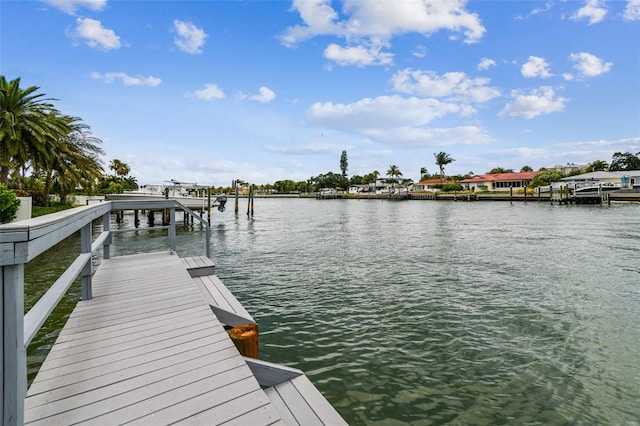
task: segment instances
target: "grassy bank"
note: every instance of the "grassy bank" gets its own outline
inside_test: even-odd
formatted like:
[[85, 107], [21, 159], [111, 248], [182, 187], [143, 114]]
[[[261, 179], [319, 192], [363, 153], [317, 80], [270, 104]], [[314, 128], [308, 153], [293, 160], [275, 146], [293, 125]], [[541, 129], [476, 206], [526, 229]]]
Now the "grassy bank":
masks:
[[64, 210], [70, 209], [77, 206], [69, 204], [55, 204], [45, 207], [40, 207], [36, 206], [32, 207], [32, 218]]

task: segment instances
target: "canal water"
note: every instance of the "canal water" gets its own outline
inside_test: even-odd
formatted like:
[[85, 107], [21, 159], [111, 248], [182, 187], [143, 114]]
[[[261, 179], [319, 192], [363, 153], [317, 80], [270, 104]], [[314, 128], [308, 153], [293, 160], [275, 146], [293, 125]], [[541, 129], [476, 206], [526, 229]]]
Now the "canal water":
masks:
[[[352, 200], [255, 199], [255, 218], [247, 219], [244, 199], [237, 217], [231, 204], [225, 213], [212, 213], [212, 257], [217, 263], [217, 274], [259, 322], [261, 358], [302, 369], [346, 420], [352, 425], [565, 424], [640, 424], [640, 205], [564, 206], [541, 203]], [[71, 261], [67, 247], [77, 247], [72, 237], [26, 267], [26, 306], [30, 305], [44, 287], [43, 283]], [[29, 349], [29, 372], [33, 376], [80, 293], [76, 285]], [[116, 235], [112, 251], [117, 254], [167, 249], [166, 231], [138, 231]], [[178, 230], [178, 250], [182, 256], [204, 254], [204, 232], [197, 226]]]

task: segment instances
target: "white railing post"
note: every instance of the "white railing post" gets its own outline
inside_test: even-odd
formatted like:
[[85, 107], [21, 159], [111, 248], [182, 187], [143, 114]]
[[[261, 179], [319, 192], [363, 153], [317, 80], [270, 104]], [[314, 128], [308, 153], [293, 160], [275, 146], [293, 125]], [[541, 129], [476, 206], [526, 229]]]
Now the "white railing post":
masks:
[[[103, 245], [103, 259], [110, 259], [110, 247], [112, 238], [110, 233]], [[110, 212], [108, 212], [103, 215], [103, 232], [110, 232]]]
[[170, 250], [171, 254], [175, 253], [176, 249], [176, 235], [175, 212], [175, 206], [171, 206], [169, 214], [170, 214], [169, 236], [170, 242]]
[[[92, 297], [92, 280], [91, 282], [92, 269], [91, 260], [89, 260], [82, 269], [81, 274], [81, 296], [82, 300], [90, 300]], [[80, 250], [82, 254], [92, 252], [92, 222], [89, 222], [81, 228], [80, 235], [80, 239], [81, 245]]]
[[2, 366], [2, 379], [3, 387], [1, 391], [2, 405], [2, 424], [6, 426], [22, 426], [24, 422], [24, 400], [27, 391], [26, 350], [24, 343], [24, 264], [18, 264], [0, 266], [2, 283], [1, 293], [2, 299], [0, 316], [3, 330], [2, 353], [0, 359]]

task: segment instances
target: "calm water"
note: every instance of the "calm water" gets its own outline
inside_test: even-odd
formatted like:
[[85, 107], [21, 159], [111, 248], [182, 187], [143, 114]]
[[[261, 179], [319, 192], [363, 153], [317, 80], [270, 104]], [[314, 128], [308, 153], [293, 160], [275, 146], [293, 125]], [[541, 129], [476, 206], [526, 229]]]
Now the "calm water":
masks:
[[[302, 369], [350, 424], [553, 424], [640, 425], [640, 205], [562, 206], [539, 203], [414, 201], [404, 202], [374, 201], [256, 199], [254, 220], [246, 219], [246, 199], [237, 218], [231, 209], [213, 215], [212, 256], [218, 263], [217, 274], [260, 323], [261, 358]], [[114, 254], [167, 249], [165, 231], [128, 233], [115, 238]], [[32, 376], [79, 293], [76, 287], [29, 351]], [[66, 241], [39, 262], [26, 268], [28, 297], [37, 293], [51, 264], [64, 265], [63, 249], [74, 241]], [[204, 233], [197, 228], [179, 230], [178, 249], [183, 256], [204, 253]]]

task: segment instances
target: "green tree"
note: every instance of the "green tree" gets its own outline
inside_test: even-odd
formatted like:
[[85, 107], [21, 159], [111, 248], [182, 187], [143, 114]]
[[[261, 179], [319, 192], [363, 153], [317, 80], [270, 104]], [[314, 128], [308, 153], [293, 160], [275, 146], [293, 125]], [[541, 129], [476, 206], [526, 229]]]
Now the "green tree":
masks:
[[0, 76], [0, 183], [7, 184], [10, 170], [25, 168], [30, 161], [44, 161], [51, 152], [50, 144], [54, 141], [68, 133], [68, 130], [61, 121], [52, 119], [57, 117], [55, 107], [49, 102], [55, 99], [44, 98], [44, 94], [38, 93], [39, 87], [33, 86], [24, 89], [20, 88], [20, 78], [8, 82], [4, 76]]
[[389, 176], [393, 182], [395, 182], [399, 179], [397, 178], [403, 175], [402, 173], [396, 165], [391, 165], [387, 171], [387, 176]]
[[375, 185], [380, 175], [381, 175], [379, 171], [375, 170], [374, 171], [368, 174], [363, 177], [364, 183], [374, 184]]
[[441, 183], [443, 182], [444, 178], [444, 167], [449, 164], [455, 161], [450, 155], [444, 152], [440, 152], [438, 153], [434, 153], [435, 160], [436, 160], [435, 164], [439, 167], [440, 173], [440, 177]]
[[430, 176], [426, 167], [421, 167], [420, 170], [420, 181], [429, 179]]
[[338, 174], [331, 172], [326, 172], [328, 173], [321, 174], [311, 179], [315, 179], [317, 189], [324, 188], [339, 188], [346, 189], [348, 186], [348, 180], [344, 177]]
[[609, 171], [619, 171], [636, 170], [640, 170], [640, 152], [636, 153], [636, 155], [628, 152], [623, 153], [619, 152], [613, 153], [612, 161], [609, 167]]
[[15, 217], [20, 204], [20, 200], [18, 200], [16, 196], [14, 191], [8, 190], [4, 184], [0, 184], [0, 223], [7, 223], [13, 220]]
[[89, 190], [93, 187], [95, 182], [103, 176], [103, 169], [99, 159], [105, 153], [98, 145], [102, 143], [100, 139], [92, 135], [89, 127], [76, 117], [61, 116], [57, 119], [62, 121], [69, 131], [49, 146], [55, 149], [45, 159], [42, 166], [46, 174], [45, 183], [45, 199], [46, 201], [53, 185], [61, 198], [61, 202], [65, 202], [67, 195], [74, 191], [78, 187]]
[[358, 175], [353, 175], [349, 180], [349, 184], [352, 185], [361, 185], [365, 183], [363, 177]]
[[608, 170], [609, 166], [609, 165], [606, 161], [600, 160], [596, 160], [589, 164], [585, 170], [585, 172], [604, 171]]
[[116, 176], [123, 176], [121, 177], [127, 176], [130, 172], [131, 171], [129, 165], [117, 159], [115, 159], [110, 162], [109, 167], [110, 170], [113, 170]]
[[530, 183], [529, 187], [547, 186], [554, 182], [560, 181], [564, 176], [561, 172], [553, 170], [545, 170], [535, 175], [532, 179]]
[[346, 150], [343, 150], [341, 155], [340, 162], [340, 167], [342, 175], [342, 177], [346, 178], [347, 174], [348, 167], [347, 152]]
[[485, 173], [488, 174], [493, 174], [508, 173], [512, 173], [515, 171], [512, 169], [508, 169], [500, 167], [496, 167]]
[[520, 172], [532, 172], [533, 170], [530, 166], [526, 165], [521, 168]]

